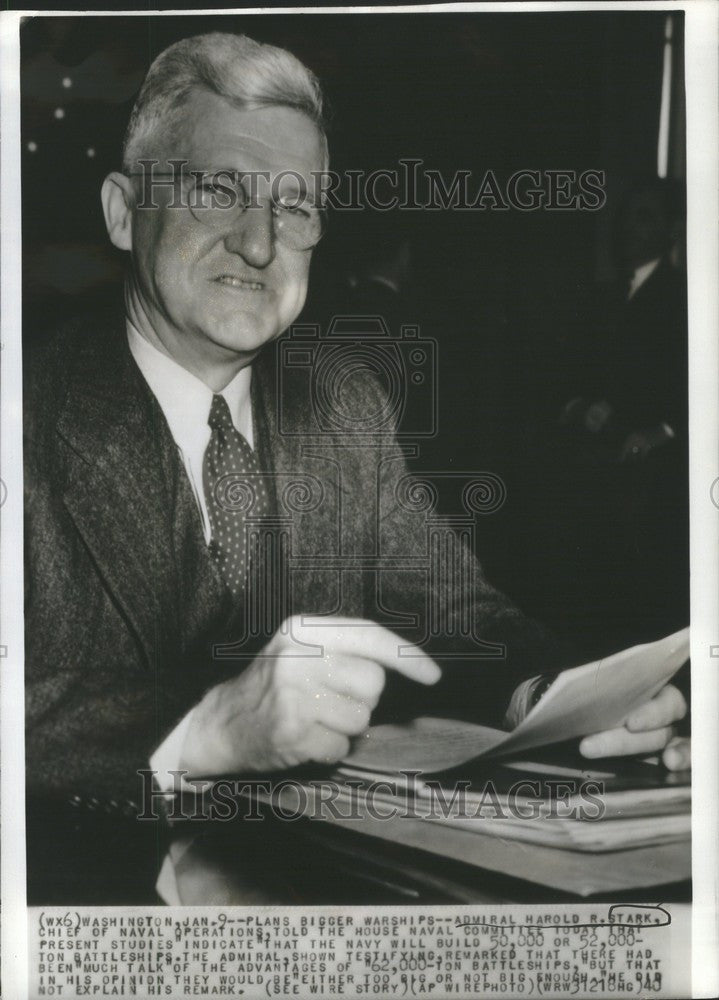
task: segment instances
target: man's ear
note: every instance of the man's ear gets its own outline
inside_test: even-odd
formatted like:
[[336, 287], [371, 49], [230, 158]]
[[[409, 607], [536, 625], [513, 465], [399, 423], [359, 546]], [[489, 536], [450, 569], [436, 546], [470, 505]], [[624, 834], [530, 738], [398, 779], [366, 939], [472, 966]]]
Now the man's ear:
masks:
[[119, 172], [112, 172], [104, 180], [101, 191], [101, 197], [106, 227], [111, 242], [119, 249], [130, 251], [132, 247], [132, 206], [133, 200], [132, 179]]

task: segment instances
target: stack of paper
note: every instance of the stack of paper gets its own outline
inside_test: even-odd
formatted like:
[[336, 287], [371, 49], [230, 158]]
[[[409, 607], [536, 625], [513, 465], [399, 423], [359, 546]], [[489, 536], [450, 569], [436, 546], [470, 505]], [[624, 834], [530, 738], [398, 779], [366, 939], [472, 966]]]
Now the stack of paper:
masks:
[[[371, 797], [372, 812], [396, 816], [391, 825], [402, 824], [408, 820], [437, 824], [445, 828], [462, 829], [486, 836], [492, 836], [552, 847], [595, 853], [689, 840], [691, 832], [691, 799], [689, 786], [644, 792], [640, 790], [596, 795], [603, 814], [581, 818], [581, 811], [587, 804], [578, 794], [562, 800], [559, 816], [557, 802], [526, 797], [483, 792], [466, 792], [452, 803], [452, 787], [436, 793], [425, 788], [419, 791], [408, 806], [401, 790], [396, 795], [372, 792]], [[348, 816], [351, 804], [363, 817], [370, 813], [367, 794], [358, 788], [344, 789], [340, 788], [339, 796], [333, 801], [345, 805]], [[386, 784], [391, 785], [391, 778], [387, 775]]]
[[[306, 781], [303, 814], [366, 837], [367, 849], [381, 853], [403, 844], [441, 862], [457, 862], [582, 895], [670, 883], [690, 878], [690, 790], [688, 776], [668, 775], [659, 764], [635, 766], [633, 780], [623, 776], [608, 762], [567, 762], [569, 753], [550, 763], [517, 755], [619, 726], [632, 710], [656, 694], [689, 657], [687, 629], [657, 641], [560, 673], [542, 699], [513, 732], [507, 732], [453, 720], [423, 717], [405, 725], [371, 727], [334, 774], [333, 807], [323, 808], [323, 782]], [[545, 794], [550, 781], [574, 781], [577, 791], [560, 803]], [[447, 803], [464, 778], [464, 806], [445, 808], [438, 804], [437, 787], [448, 794], [441, 796]], [[603, 790], [595, 795], [602, 808], [589, 811], [582, 783], [589, 781]], [[296, 809], [297, 797], [293, 792], [287, 808]], [[526, 785], [536, 777], [537, 792]], [[406, 772], [412, 772], [410, 789]]]
[[[472, 777], [480, 766], [486, 780], [488, 758], [500, 758], [619, 726], [632, 710], [655, 695], [667, 683], [689, 656], [689, 629], [685, 629], [658, 641], [624, 650], [610, 657], [561, 672], [544, 696], [514, 731], [508, 732], [452, 720], [421, 717], [406, 725], [387, 725], [370, 728], [339, 769], [345, 779], [360, 777], [370, 787], [372, 779], [390, 783], [406, 770], [420, 772], [413, 780], [414, 815], [428, 822], [481, 834], [582, 851], [600, 852], [686, 840], [690, 837], [690, 790], [687, 778], [683, 784], [644, 788], [604, 791], [617, 778], [614, 771], [569, 768], [522, 762], [511, 764], [526, 781], [532, 768], [541, 779], [562, 777], [577, 788], [573, 809], [571, 797], [559, 810], [556, 802], [537, 802], [536, 795], [500, 795], [480, 782], [463, 796], [462, 808], [443, 812], [430, 785], [443, 785], [450, 791], [462, 777]], [[597, 781], [599, 807], [587, 810], [579, 792], [581, 784], [590, 780]], [[507, 786], [509, 772], [503, 767], [503, 785]], [[384, 795], [388, 804], [394, 796]]]

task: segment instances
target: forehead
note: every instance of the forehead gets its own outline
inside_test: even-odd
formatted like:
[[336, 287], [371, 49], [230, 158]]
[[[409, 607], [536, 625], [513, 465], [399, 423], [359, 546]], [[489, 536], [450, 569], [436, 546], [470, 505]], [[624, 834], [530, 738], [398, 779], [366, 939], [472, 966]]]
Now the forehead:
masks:
[[324, 167], [324, 144], [320, 131], [307, 115], [290, 107], [275, 106], [254, 110], [240, 110], [219, 96], [210, 92], [195, 91], [183, 109], [184, 125], [180, 135], [171, 141], [172, 155], [189, 160], [191, 167], [211, 169], [227, 168], [268, 171], [272, 174], [291, 169], [305, 176]]

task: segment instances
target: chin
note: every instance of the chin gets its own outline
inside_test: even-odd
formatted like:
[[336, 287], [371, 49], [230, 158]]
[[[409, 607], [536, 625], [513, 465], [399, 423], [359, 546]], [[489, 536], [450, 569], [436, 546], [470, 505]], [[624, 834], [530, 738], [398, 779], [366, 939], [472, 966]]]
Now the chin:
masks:
[[264, 321], [254, 322], [249, 318], [246, 322], [223, 324], [211, 331], [209, 335], [214, 342], [227, 350], [238, 354], [251, 352], [256, 353], [266, 344], [275, 339], [281, 331], [275, 324], [271, 325]]

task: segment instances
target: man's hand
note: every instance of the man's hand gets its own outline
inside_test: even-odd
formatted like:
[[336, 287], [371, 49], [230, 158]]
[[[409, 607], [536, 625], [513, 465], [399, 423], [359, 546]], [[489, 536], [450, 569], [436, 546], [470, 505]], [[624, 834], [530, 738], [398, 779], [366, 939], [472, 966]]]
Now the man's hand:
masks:
[[690, 766], [689, 741], [676, 739], [673, 723], [682, 719], [688, 709], [682, 693], [672, 684], [665, 686], [656, 696], [636, 709], [626, 718], [622, 727], [585, 737], [578, 746], [584, 757], [592, 758], [654, 753], [663, 750], [663, 762], [669, 770], [681, 770]]
[[[261, 653], [242, 674], [208, 691], [194, 711], [183, 748], [181, 767], [194, 777], [247, 772], [263, 772], [291, 768], [306, 762], [333, 763], [347, 755], [351, 739], [365, 730], [385, 684], [385, 670], [395, 670], [422, 684], [434, 684], [442, 673], [431, 658], [390, 631], [368, 620], [325, 618], [320, 625], [304, 626], [299, 615], [285, 621]], [[405, 656], [399, 657], [399, 646], [405, 647]], [[321, 646], [323, 655], [311, 646]]]

